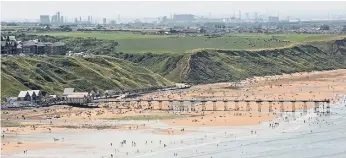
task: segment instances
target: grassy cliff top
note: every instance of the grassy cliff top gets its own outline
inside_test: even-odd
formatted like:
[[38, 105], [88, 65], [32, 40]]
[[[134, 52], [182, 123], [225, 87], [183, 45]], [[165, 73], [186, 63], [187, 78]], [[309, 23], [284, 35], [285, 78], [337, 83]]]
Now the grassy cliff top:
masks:
[[301, 43], [324, 40], [332, 40], [338, 38], [344, 38], [346, 35], [333, 35], [311, 34], [231, 34], [220, 37], [211, 37], [200, 35], [195, 36], [175, 35], [145, 35], [129, 33], [113, 33], [91, 32], [53, 32], [49, 33], [42, 33], [38, 35], [45, 35], [69, 37], [88, 37], [107, 40], [114, 40], [120, 43], [117, 47], [117, 52], [136, 53], [150, 52], [157, 53], [174, 53], [195, 52], [202, 49], [213, 49], [236, 50], [257, 50], [281, 48], [289, 47]]

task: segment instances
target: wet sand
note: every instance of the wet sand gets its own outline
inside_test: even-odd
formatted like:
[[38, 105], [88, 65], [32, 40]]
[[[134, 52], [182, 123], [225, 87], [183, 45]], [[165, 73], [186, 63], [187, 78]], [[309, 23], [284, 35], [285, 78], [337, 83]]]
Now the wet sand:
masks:
[[33, 150], [38, 150], [50, 148], [57, 148], [62, 146], [66, 146], [67, 145], [63, 143], [59, 143], [41, 142], [2, 142], [1, 147], [2, 150], [0, 151], [3, 153], [7, 153], [20, 152], [24, 153], [24, 151], [30, 152]]

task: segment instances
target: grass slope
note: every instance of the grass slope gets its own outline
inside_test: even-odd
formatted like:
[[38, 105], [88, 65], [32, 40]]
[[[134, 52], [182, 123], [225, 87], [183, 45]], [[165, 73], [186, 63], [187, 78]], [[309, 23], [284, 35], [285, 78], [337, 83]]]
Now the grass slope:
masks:
[[127, 89], [133, 89], [157, 86], [172, 85], [173, 83], [147, 69], [120, 59], [106, 56], [100, 56], [87, 58], [57, 57], [21, 57], [5, 58], [1, 59], [1, 64], [2, 76], [1, 80], [2, 90], [1, 88], [2, 97], [17, 96], [20, 90], [35, 89], [40, 89], [52, 93], [57, 93], [62, 92], [65, 87], [74, 87], [78, 91], [89, 91], [93, 89], [101, 89], [99, 90], [114, 89], [120, 90]]

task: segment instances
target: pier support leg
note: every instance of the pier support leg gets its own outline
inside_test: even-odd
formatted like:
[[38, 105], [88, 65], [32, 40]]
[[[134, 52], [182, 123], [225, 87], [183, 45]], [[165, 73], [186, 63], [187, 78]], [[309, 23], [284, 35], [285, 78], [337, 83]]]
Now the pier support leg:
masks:
[[251, 111], [250, 102], [247, 101], [246, 104], [246, 111]]
[[136, 109], [137, 108], [138, 109], [142, 109], [140, 101], [137, 101]]
[[284, 108], [284, 102], [280, 102], [280, 112], [284, 112], [285, 111]]
[[228, 102], [226, 101], [224, 101], [224, 111], [228, 111], [228, 105], [227, 107]]
[[180, 111], [184, 111], [184, 105], [182, 100], [180, 103], [179, 109], [180, 107]]
[[159, 110], [162, 110], [162, 101], [159, 101]]
[[213, 111], [217, 111], [216, 102], [217, 101], [213, 101]]
[[202, 111], [206, 111], [206, 104], [205, 106], [206, 102], [202, 102]]
[[257, 102], [258, 108], [258, 112], [261, 113], [261, 102]]
[[269, 111], [270, 113], [273, 112], [272, 106], [272, 102], [269, 102]]
[[173, 106], [173, 102], [171, 101], [169, 101], [168, 106], [169, 110], [173, 111], [174, 110]]
[[257, 107], [258, 112], [258, 116], [261, 117], [261, 102], [257, 102], [258, 108]]
[[149, 109], [153, 109], [152, 102], [150, 101], [148, 101], [148, 105]]
[[292, 102], [292, 116], [295, 117], [295, 110], [296, 112], [295, 102]]
[[331, 104], [327, 103], [326, 110], [327, 115], [329, 115], [331, 113], [330, 109], [330, 105]]
[[303, 113], [306, 114], [307, 112], [307, 102], [302, 103], [304, 104], [303, 107]]
[[319, 106], [318, 102], [315, 102], [314, 111], [314, 113], [318, 113], [319, 111]]
[[235, 111], [239, 111], [239, 104], [238, 106], [239, 102], [237, 100], [235, 103]]
[[195, 109], [194, 102], [189, 102], [191, 103], [190, 106], [191, 111], [193, 111], [194, 113]]

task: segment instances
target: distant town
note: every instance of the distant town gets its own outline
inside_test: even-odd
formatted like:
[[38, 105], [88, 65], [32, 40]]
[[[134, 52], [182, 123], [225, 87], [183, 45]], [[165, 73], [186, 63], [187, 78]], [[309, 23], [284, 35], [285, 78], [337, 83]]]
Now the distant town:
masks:
[[[74, 18], [74, 21], [67, 21], [67, 17], [60, 12], [57, 12], [53, 15], [40, 15], [39, 22], [1, 22], [2, 31], [11, 31], [32, 32], [55, 31], [94, 31], [98, 30], [107, 31], [130, 32], [149, 34], [163, 34], [186, 33], [194, 34], [201, 33], [283, 33], [298, 33], [321, 34], [336, 34], [345, 29], [345, 25], [346, 17], [341, 16], [334, 16], [330, 19], [308, 21], [297, 18], [293, 18], [289, 16], [283, 18], [278, 15], [273, 15], [273, 16], [261, 14], [257, 12], [251, 13], [247, 12], [243, 14], [240, 10], [238, 14], [234, 13], [232, 17], [216, 18], [198, 16], [191, 14], [173, 14], [169, 17], [165, 16], [143, 20], [137, 19], [131, 22], [123, 23], [121, 21], [120, 15], [115, 19], [102, 18], [102, 21], [98, 20], [94, 20], [92, 14], [85, 17], [80, 16]], [[10, 26], [23, 26], [23, 29], [14, 29]]]

